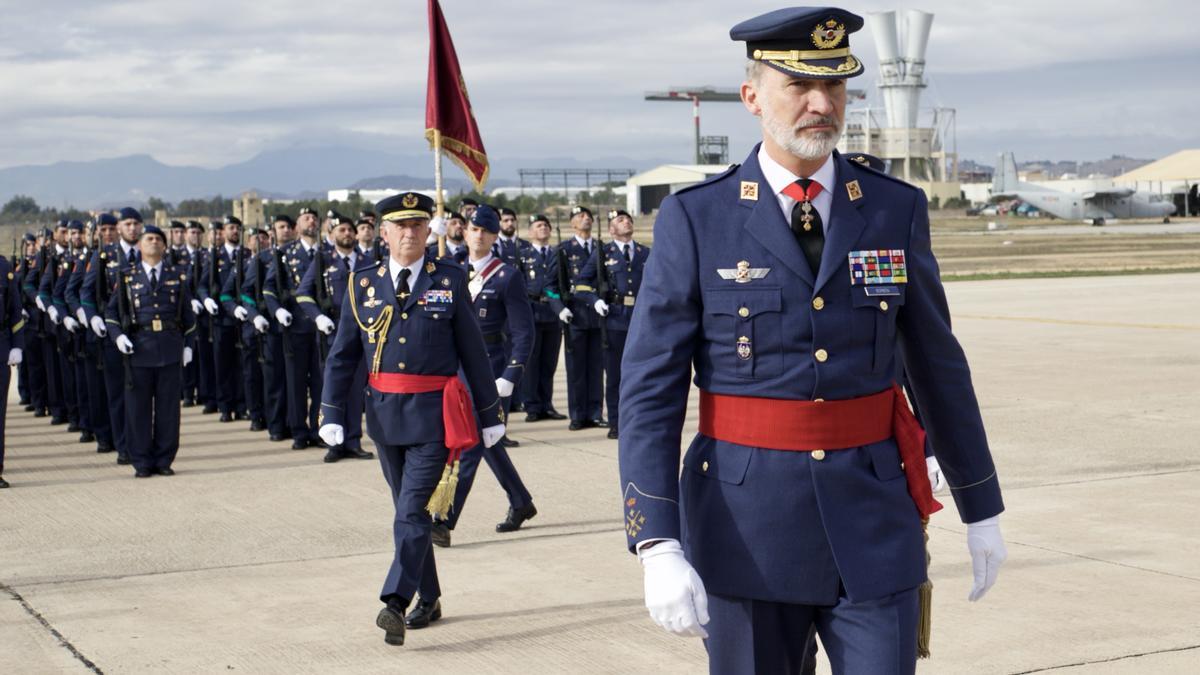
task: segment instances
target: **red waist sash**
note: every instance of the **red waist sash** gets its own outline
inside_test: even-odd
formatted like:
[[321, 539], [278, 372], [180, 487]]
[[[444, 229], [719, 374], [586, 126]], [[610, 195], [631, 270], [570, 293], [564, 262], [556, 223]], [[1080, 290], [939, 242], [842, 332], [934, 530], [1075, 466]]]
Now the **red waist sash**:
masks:
[[442, 409], [445, 434], [445, 444], [450, 452], [448, 463], [452, 463], [460, 457], [463, 451], [470, 449], [480, 442], [471, 408], [472, 404], [469, 393], [461, 380], [456, 376], [418, 375], [395, 373], [374, 373], [369, 378], [369, 385], [379, 392], [409, 394], [443, 391], [443, 404]]
[[806, 452], [852, 448], [895, 438], [905, 474], [908, 490], [923, 520], [943, 506], [933, 498], [924, 455], [925, 432], [910, 410], [900, 387], [895, 383], [891, 389], [859, 398], [830, 401], [807, 401], [734, 396], [701, 391], [699, 432], [714, 439], [742, 445], [776, 450]]

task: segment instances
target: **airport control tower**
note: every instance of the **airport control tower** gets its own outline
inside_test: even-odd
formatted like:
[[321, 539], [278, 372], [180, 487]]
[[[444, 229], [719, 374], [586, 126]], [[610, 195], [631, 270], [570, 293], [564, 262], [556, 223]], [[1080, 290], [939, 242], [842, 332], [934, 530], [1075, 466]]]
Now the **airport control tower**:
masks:
[[924, 189], [931, 200], [936, 196], [942, 201], [959, 195], [955, 130], [955, 110], [947, 108], [920, 109], [921, 92], [925, 87], [925, 55], [934, 15], [920, 10], [874, 12], [867, 15], [867, 24], [873, 37], [878, 55], [877, 83], [883, 102], [883, 110], [866, 107], [847, 110], [846, 129], [839, 148], [847, 152], [865, 152], [887, 160], [889, 173]]

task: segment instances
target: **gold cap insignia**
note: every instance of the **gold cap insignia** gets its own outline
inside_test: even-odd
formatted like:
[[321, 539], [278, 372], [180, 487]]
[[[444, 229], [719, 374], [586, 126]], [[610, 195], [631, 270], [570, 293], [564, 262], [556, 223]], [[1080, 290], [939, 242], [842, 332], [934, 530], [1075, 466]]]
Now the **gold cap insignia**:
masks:
[[863, 194], [857, 180], [854, 180], [846, 184], [848, 195], [851, 201], [855, 201], [862, 198]]
[[407, 193], [402, 199], [402, 206], [405, 208], [413, 208], [417, 206], [418, 202], [418, 197], [412, 193]]
[[740, 198], [744, 200], [758, 200], [758, 183], [751, 181], [742, 181], [740, 188]]
[[819, 49], [832, 49], [837, 47], [845, 37], [845, 24], [839, 24], [835, 19], [830, 19], [814, 27], [811, 36], [813, 44]]

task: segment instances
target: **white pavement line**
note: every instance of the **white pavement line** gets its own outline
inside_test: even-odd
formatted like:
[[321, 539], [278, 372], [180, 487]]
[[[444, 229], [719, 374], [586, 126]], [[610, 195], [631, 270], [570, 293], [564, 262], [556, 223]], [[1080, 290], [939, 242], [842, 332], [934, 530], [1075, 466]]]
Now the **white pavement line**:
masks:
[[1073, 668], [1145, 657], [1159, 654], [1176, 653], [1196, 650], [1200, 650], [1200, 644], [1188, 646], [1163, 649], [1125, 655], [1103, 659], [1051, 666], [1030, 670], [1016, 672], [1011, 675], [1025, 675], [1069, 668]]
[[1041, 483], [1015, 486], [1005, 485], [1003, 490], [1008, 491], [1028, 490], [1033, 489], [1096, 483], [1147, 477], [1156, 477], [1200, 472], [1200, 468], [1184, 469], [1168, 471], [1135, 473], [1057, 482]]
[[79, 661], [92, 672], [102, 675], [103, 671], [92, 661], [85, 656], [68, 640], [43, 617], [41, 613], [34, 609], [21, 594], [6, 584], [0, 583], [0, 590], [8, 594], [21, 605], [24, 610], [42, 626], [66, 649]]
[[991, 315], [977, 315], [962, 313], [958, 313], [953, 316], [954, 319], [963, 319], [1007, 321], [1064, 325], [1121, 328], [1129, 328], [1163, 330], [1200, 331], [1200, 325], [1176, 324], [1150, 324], [1119, 322], [1059, 319], [1040, 317], [1007, 316]]

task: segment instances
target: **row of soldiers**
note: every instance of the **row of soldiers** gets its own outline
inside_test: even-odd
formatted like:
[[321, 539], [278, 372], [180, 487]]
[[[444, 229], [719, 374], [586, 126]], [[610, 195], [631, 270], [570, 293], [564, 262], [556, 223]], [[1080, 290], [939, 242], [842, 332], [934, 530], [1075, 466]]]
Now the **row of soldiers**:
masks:
[[[315, 210], [274, 217], [270, 230], [248, 229], [233, 215], [211, 223], [173, 221], [163, 239], [162, 262], [174, 275], [162, 300], [178, 308], [172, 321], [151, 316], [141, 339], [178, 334], [180, 349], [149, 362], [146, 347], [125, 355], [116, 341], [121, 315], [105, 316], [118, 297], [135, 323], [143, 302], [152, 307], [149, 268], [140, 269], [142, 236], [153, 229], [134, 208], [102, 214], [92, 222], [61, 221], [56, 228], [26, 235], [3, 289], [15, 313], [0, 329], [13, 342], [31, 347], [9, 356], [18, 368], [18, 392], [25, 409], [75, 433], [101, 453], [116, 452], [117, 464], [134, 465], [136, 475], [168, 472], [178, 447], [178, 407], [201, 406], [204, 414], [218, 414], [221, 422], [249, 421], [251, 431], [266, 431], [273, 442], [291, 441], [291, 448], [326, 447], [325, 462], [373, 457], [362, 449], [361, 401], [366, 375], [363, 367], [345, 397], [358, 414], [350, 416], [344, 439], [331, 446], [317, 434], [325, 358], [338, 323], [350, 271], [387, 257], [387, 247], [377, 235], [375, 214], [365, 210], [354, 220], [330, 210], [324, 234]], [[511, 410], [524, 411], [526, 422], [565, 419], [553, 406], [553, 380], [565, 341], [571, 430], [607, 425], [610, 439], [618, 437], [617, 398], [621, 352], [649, 248], [633, 241], [633, 219], [624, 211], [609, 212], [609, 243], [592, 236], [595, 217], [587, 207], [575, 207], [571, 214], [572, 238], [552, 246], [550, 220], [540, 213], [529, 217], [526, 237], [517, 236], [517, 213], [465, 200], [434, 226], [446, 239], [439, 251], [436, 234], [430, 236], [428, 256], [454, 262], [474, 272], [492, 259], [504, 265], [486, 276], [475, 301], [477, 316]], [[510, 496], [510, 512], [497, 529], [512, 532], [537, 512], [510, 459], [489, 457], [487, 461]], [[129, 360], [157, 368], [178, 363], [178, 396], [150, 395], [151, 381], [130, 375]], [[129, 429], [146, 421], [167, 431], [154, 449], [135, 448]], [[492, 237], [477, 257], [469, 255], [466, 230], [475, 218]], [[164, 405], [170, 397], [172, 410], [140, 420], [149, 399]], [[453, 521], [435, 526], [436, 542], [447, 546]], [[605, 423], [601, 401], [605, 393], [610, 414]], [[505, 436], [504, 446], [519, 445]]]

